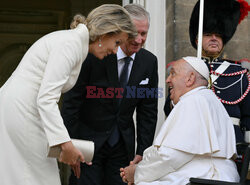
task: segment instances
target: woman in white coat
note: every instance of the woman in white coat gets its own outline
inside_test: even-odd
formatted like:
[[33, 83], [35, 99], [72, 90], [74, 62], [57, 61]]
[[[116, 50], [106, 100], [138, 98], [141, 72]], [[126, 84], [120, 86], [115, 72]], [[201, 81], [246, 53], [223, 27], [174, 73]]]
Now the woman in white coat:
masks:
[[136, 35], [136, 31], [128, 14], [125, 9], [118, 5], [107, 4], [96, 8], [87, 16], [86, 20], [80, 15], [75, 16], [71, 26], [71, 30], [56, 31], [46, 35], [33, 44], [23, 57], [17, 68], [0, 90], [0, 144], [1, 148], [0, 153], [0, 185], [61, 185], [60, 181], [57, 163], [56, 159], [47, 157], [48, 148], [58, 145], [62, 150], [59, 160], [64, 163], [74, 166], [76, 175], [79, 176], [79, 163], [84, 161], [84, 157], [79, 150], [74, 147], [67, 131], [63, 123], [58, 106], [58, 102], [62, 93], [67, 91], [72, 88], [76, 81], [81, 68], [82, 63], [86, 57], [88, 52], [93, 54], [100, 59], [104, 58], [106, 55], [117, 52], [117, 47], [129, 37]]

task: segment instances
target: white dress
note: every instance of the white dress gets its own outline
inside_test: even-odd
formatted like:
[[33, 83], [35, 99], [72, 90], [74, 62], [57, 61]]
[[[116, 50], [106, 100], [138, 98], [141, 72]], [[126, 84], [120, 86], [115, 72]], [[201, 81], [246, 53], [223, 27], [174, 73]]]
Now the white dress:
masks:
[[8, 80], [0, 89], [0, 144], [1, 148], [0, 153], [0, 185], [60, 185], [59, 172], [56, 159], [52, 158], [47, 158], [48, 147], [63, 143], [71, 140], [63, 123], [58, 106], [58, 102], [62, 93], [72, 88], [78, 77], [82, 63], [88, 54], [89, 34], [85, 25], [79, 24], [76, 29], [70, 30], [57, 31], [46, 35], [33, 44], [29, 50], [25, 54], [17, 68]]
[[143, 160], [137, 165], [135, 173], [135, 184], [140, 185], [184, 185], [188, 183], [190, 177], [195, 177], [235, 182], [239, 182], [239, 177], [235, 163], [231, 158], [235, 155], [236, 151], [235, 136], [232, 122], [224, 107], [211, 90], [209, 90], [204, 87], [199, 87], [190, 91], [182, 96], [162, 126], [157, 136], [154, 141], [153, 145], [145, 150], [143, 156]]

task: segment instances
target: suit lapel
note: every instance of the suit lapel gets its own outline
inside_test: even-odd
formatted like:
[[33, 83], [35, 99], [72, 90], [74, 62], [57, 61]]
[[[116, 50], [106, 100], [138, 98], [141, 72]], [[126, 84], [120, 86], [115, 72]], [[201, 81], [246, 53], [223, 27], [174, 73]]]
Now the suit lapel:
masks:
[[[133, 64], [130, 74], [129, 79], [127, 85], [128, 86], [132, 87], [133, 86], [137, 86], [141, 70], [142, 61], [141, 60], [140, 55], [137, 54], [139, 53], [137, 53], [133, 62]], [[125, 102], [129, 100], [125, 98], [124, 97], [121, 103], [121, 106], [125, 106], [125, 108], [128, 102], [126, 104]], [[126, 93], [127, 93], [125, 89], [125, 95], [126, 97]]]
[[[117, 60], [117, 56], [115, 55], [109, 55], [109, 56], [105, 58], [106, 69], [109, 83], [113, 87], [119, 87], [118, 73]], [[130, 86], [137, 85], [140, 74], [139, 72], [141, 71], [140, 69], [143, 61], [141, 61], [141, 59], [140, 54], [137, 53], [133, 62], [133, 66], [132, 67], [127, 85]], [[114, 97], [113, 102], [115, 108], [119, 108], [119, 104], [117, 99], [115, 98]], [[122, 100], [123, 101], [126, 99]]]
[[140, 55], [137, 53], [133, 62], [133, 64], [130, 74], [129, 78], [128, 85], [136, 85], [136, 81], [138, 80], [139, 73], [141, 65]]

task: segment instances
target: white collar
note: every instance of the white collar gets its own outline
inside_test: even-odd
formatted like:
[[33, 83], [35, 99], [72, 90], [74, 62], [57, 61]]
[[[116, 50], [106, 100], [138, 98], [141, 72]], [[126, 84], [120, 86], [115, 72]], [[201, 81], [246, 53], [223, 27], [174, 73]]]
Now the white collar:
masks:
[[180, 100], [196, 92], [197, 91], [204, 89], [208, 89], [207, 88], [206, 86], [200, 86], [198, 87], [197, 87], [189, 91], [180, 97]]
[[[122, 51], [123, 50], [119, 47], [121, 46], [118, 47], [117, 56], [117, 61], [118, 61], [128, 56]], [[136, 53], [135, 53], [130, 56], [134, 61], [135, 57]]]

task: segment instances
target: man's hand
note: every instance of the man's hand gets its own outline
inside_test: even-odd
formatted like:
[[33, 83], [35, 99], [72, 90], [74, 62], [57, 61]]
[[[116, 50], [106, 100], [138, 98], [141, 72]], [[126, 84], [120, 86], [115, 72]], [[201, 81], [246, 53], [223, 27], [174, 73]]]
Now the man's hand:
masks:
[[136, 165], [131, 161], [129, 166], [120, 169], [120, 175], [124, 183], [128, 183], [128, 185], [133, 185], [134, 183], [134, 176]]
[[142, 160], [142, 156], [140, 155], [136, 155], [133, 160], [133, 162], [132, 160], [133, 164], [137, 164]]

